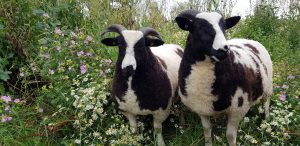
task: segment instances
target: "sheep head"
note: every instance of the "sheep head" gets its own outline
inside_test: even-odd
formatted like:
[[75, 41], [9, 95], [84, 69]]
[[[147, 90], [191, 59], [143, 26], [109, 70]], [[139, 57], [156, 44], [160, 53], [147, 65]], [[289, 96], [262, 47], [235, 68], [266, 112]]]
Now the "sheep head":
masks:
[[226, 44], [226, 40], [224, 34], [225, 30], [230, 28], [236, 25], [240, 19], [240, 16], [235, 16], [224, 20], [224, 17], [218, 12], [203, 12], [201, 13], [197, 11], [193, 10], [186, 10], [179, 14], [175, 19], [175, 20], [180, 28], [186, 31], [190, 31], [189, 38], [188, 38], [191, 44], [194, 49], [200, 49], [204, 54], [210, 56], [214, 60], [218, 62], [226, 58], [227, 54], [228, 48]]
[[113, 24], [102, 32], [101, 36], [108, 32], [115, 32], [119, 34], [119, 36], [112, 38], [104, 38], [101, 42], [106, 45], [109, 46], [118, 46], [119, 48], [119, 52], [117, 64], [117, 70], [120, 69], [122, 73], [125, 77], [131, 76], [135, 71], [138, 66], [143, 63], [143, 59], [149, 54], [150, 48], [150, 47], [159, 46], [163, 44], [164, 44], [164, 42], [158, 32], [153, 29], [154, 28], [146, 27], [139, 30], [127, 30], [124, 26], [117, 24]]

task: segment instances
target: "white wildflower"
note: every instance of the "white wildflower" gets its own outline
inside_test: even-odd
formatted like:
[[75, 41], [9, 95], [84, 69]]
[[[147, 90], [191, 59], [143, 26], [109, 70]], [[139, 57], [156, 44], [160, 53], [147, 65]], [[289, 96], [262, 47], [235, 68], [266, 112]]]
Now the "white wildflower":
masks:
[[84, 82], [88, 81], [88, 78], [84, 78], [83, 81], [86, 81]]
[[245, 137], [246, 140], [251, 140], [253, 137], [250, 135], [246, 134]]
[[83, 15], [85, 20], [86, 19], [90, 17], [90, 13], [88, 7], [86, 3], [82, 3], [81, 6], [81, 12]]
[[263, 145], [268, 146], [272, 144], [269, 142], [264, 142]]
[[274, 126], [278, 126], [279, 125], [277, 121], [272, 121], [270, 124]]
[[86, 104], [85, 110], [89, 110], [94, 108], [94, 106], [89, 104], [87, 106]]
[[253, 143], [257, 143], [257, 140], [253, 138], [253, 140], [252, 138], [250, 142]]
[[262, 106], [259, 106], [258, 111], [259, 109], [259, 113], [264, 113], [264, 108], [263, 110]]
[[266, 130], [266, 132], [270, 133], [272, 131], [271, 127], [268, 127]]
[[250, 121], [248, 117], [245, 117], [244, 120], [245, 124], [246, 123]]
[[95, 114], [92, 114], [92, 118], [93, 120], [97, 120], [98, 118], [97, 114], [93, 113]]
[[289, 134], [287, 133], [285, 133], [283, 134], [284, 138], [289, 138]]
[[74, 142], [78, 144], [82, 143], [81, 142], [81, 140], [80, 139], [76, 139]]
[[215, 134], [215, 139], [219, 142], [223, 141], [221, 140], [223, 139], [219, 136], [216, 136]]
[[266, 129], [267, 128], [267, 124], [263, 123], [260, 125], [261, 130], [262, 129]]
[[100, 135], [100, 133], [98, 132], [94, 132], [93, 135], [95, 137], [99, 137]]

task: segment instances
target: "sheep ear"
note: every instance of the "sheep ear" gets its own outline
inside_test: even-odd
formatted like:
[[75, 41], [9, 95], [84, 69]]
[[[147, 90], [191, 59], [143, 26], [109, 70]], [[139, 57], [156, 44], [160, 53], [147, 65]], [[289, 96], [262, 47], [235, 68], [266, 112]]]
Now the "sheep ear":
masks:
[[116, 38], [106, 38], [100, 41], [107, 46], [117, 46], [118, 44], [118, 39]]
[[146, 46], [153, 47], [159, 46], [164, 44], [164, 41], [163, 40], [151, 37], [145, 37], [145, 42]]
[[227, 18], [225, 21], [225, 29], [228, 29], [234, 26], [238, 23], [241, 18], [240, 16], [235, 16], [233, 17]]
[[193, 31], [192, 30], [193, 21], [191, 19], [184, 17], [182, 17], [179, 16], [175, 18], [175, 20], [180, 28], [183, 30], [189, 31]]

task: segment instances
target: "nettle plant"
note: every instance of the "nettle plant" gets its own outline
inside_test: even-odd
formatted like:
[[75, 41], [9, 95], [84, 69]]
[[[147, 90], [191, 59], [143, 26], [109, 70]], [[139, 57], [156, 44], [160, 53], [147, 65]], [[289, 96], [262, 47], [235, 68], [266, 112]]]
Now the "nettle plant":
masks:
[[[138, 145], [143, 139], [143, 135], [132, 134], [129, 129], [123, 118], [116, 109], [115, 104], [111, 99], [110, 92], [112, 73], [112, 60], [105, 58], [108, 57], [104, 52], [105, 48], [100, 48], [99, 41], [90, 35], [88, 35], [84, 29], [77, 28], [73, 30], [67, 27], [61, 27], [61, 25], [54, 25], [51, 15], [44, 13], [38, 15], [41, 20], [37, 25], [37, 28], [43, 31], [38, 42], [38, 51], [29, 68], [22, 70], [33, 70], [40, 73], [43, 78], [48, 80], [49, 84], [43, 86], [38, 98], [40, 107], [48, 100], [52, 105], [56, 107], [55, 111], [50, 118], [43, 121], [47, 125], [50, 130], [56, 129], [57, 125], [65, 121], [72, 125], [72, 129], [66, 129], [70, 133], [64, 133], [64, 139], [72, 143], [83, 144], [97, 144]], [[56, 19], [54, 24], [60, 24]], [[64, 128], [68, 128], [66, 125]]]

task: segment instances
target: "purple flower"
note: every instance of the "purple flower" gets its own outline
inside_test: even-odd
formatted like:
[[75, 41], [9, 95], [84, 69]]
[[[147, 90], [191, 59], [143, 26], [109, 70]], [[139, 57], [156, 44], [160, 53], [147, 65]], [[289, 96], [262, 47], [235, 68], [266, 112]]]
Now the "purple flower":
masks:
[[38, 112], [43, 113], [44, 111], [44, 109], [43, 108], [39, 108], [38, 111]]
[[87, 53], [86, 54], [86, 55], [91, 57], [93, 55], [91, 54], [93, 53], [89, 52]]
[[73, 32], [71, 32], [71, 36], [75, 38], [78, 38], [77, 34]]
[[286, 89], [290, 86], [283, 84], [281, 88]]
[[44, 13], [43, 16], [43, 17], [50, 18], [49, 14], [48, 13]]
[[92, 37], [88, 35], [86, 39], [88, 41], [92, 41], [93, 38]]
[[54, 74], [54, 70], [50, 69], [49, 68], [49, 72], [52, 76]]
[[4, 110], [7, 111], [9, 111], [10, 110], [10, 106], [6, 106]]
[[281, 91], [281, 93], [279, 97], [279, 98], [281, 101], [285, 101], [286, 100], [286, 96], [285, 92]]
[[105, 63], [109, 65], [113, 62], [112, 61], [111, 59], [105, 59]]
[[295, 79], [295, 76], [291, 75], [290, 74], [287, 78], [288, 80]]
[[62, 35], [62, 32], [60, 28], [58, 27], [55, 28], [55, 33], [59, 35]]
[[11, 102], [13, 100], [8, 96], [1, 96], [1, 99], [5, 101], [7, 103]]
[[21, 102], [19, 98], [17, 98], [13, 101], [16, 103], [20, 103]]
[[84, 55], [84, 52], [82, 51], [78, 52], [77, 51], [77, 56], [81, 56]]
[[80, 67], [80, 70], [81, 74], [85, 74], [87, 70], [86, 71], [86, 67], [83, 63]]
[[1, 122], [4, 123], [12, 120], [12, 117], [8, 116], [6, 116], [2, 114], [2, 118]]

